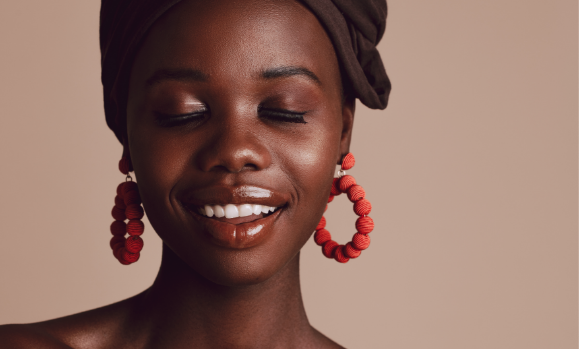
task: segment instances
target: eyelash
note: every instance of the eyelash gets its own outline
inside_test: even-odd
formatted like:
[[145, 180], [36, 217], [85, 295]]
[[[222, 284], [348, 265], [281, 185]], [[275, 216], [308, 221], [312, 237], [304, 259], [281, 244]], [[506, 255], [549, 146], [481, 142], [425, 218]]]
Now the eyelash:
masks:
[[202, 110], [193, 113], [177, 115], [157, 113], [156, 121], [159, 126], [164, 127], [170, 127], [181, 126], [193, 122], [198, 122], [202, 121], [204, 117], [208, 110]]
[[[308, 123], [304, 119], [304, 115], [308, 112], [299, 112], [276, 108], [264, 108], [260, 105], [258, 108], [258, 112], [259, 116], [273, 121], [293, 123], [300, 123], [304, 124]], [[164, 127], [170, 127], [181, 126], [191, 122], [202, 121], [204, 117], [208, 112], [208, 110], [203, 110], [192, 113], [176, 115], [157, 113], [156, 121], [159, 126]]]
[[258, 108], [258, 113], [262, 116], [273, 121], [287, 122], [292, 123], [300, 123], [304, 124], [308, 123], [304, 120], [304, 115], [308, 112], [300, 112], [292, 111], [284, 109], [272, 108], [264, 108], [260, 105]]

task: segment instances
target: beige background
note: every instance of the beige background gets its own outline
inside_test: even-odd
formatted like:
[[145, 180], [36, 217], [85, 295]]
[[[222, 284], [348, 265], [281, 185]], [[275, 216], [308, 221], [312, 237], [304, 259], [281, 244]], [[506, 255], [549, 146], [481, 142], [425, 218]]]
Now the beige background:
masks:
[[[358, 164], [352, 173], [368, 192], [377, 226], [371, 248], [359, 259], [342, 266], [325, 259], [311, 240], [302, 251], [303, 292], [309, 317], [315, 327], [349, 348], [577, 348], [577, 1], [499, 0], [473, 1], [391, 0], [387, 32], [380, 49], [394, 85], [390, 106], [383, 112], [358, 108], [353, 149]], [[124, 178], [116, 171], [122, 148], [105, 125], [102, 106], [98, 41], [99, 0], [36, 0], [0, 2], [0, 191], [0, 324], [38, 321], [70, 314], [114, 302], [142, 291], [152, 283], [160, 262], [161, 243], [150, 227], [145, 234], [146, 247], [138, 264], [123, 268], [110, 254], [108, 225], [116, 185]], [[328, 215], [330, 229], [342, 243], [352, 236], [354, 216], [344, 199], [332, 204]]]

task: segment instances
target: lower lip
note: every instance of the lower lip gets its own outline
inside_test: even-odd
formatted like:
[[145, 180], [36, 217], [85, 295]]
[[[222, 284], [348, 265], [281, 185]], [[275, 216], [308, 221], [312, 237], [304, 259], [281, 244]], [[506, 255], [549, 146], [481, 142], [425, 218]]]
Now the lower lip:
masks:
[[223, 247], [238, 249], [243, 249], [255, 246], [259, 244], [267, 238], [273, 231], [273, 224], [282, 210], [281, 207], [267, 217], [254, 220], [250, 222], [239, 224], [233, 224], [216, 220], [202, 215], [193, 210], [186, 208], [191, 215], [201, 226], [204, 232], [207, 232], [213, 243]]

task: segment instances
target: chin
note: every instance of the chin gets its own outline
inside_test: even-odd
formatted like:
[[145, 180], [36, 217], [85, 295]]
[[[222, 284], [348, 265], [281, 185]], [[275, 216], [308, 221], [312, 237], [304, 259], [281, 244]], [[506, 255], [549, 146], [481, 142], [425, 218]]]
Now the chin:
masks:
[[220, 248], [219, 253], [203, 254], [199, 256], [201, 258], [191, 258], [192, 255], [187, 253], [182, 257], [178, 256], [187, 266], [196, 272], [202, 277], [207, 280], [218, 285], [229, 287], [239, 287], [256, 285], [267, 281], [283, 270], [288, 263], [298, 256], [288, 256], [284, 258], [283, 253], [267, 253], [261, 252], [259, 248], [240, 251]]

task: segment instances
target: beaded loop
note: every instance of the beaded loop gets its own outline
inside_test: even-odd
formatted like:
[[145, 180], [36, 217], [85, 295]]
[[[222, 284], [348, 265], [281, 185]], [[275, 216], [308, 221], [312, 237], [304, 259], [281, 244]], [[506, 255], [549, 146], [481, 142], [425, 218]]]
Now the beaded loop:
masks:
[[126, 175], [128, 175], [128, 174], [130, 170], [130, 162], [128, 158], [123, 156], [119, 162], [119, 168], [120, 172]]
[[111, 225], [110, 230], [112, 234], [113, 235], [117, 235], [124, 236], [127, 230], [127, 226], [124, 221], [115, 220]]
[[334, 255], [334, 259], [340, 263], [345, 263], [349, 261], [349, 258], [344, 255], [344, 245], [339, 245], [335, 250]]
[[339, 187], [341, 192], [348, 192], [348, 191], [353, 185], [357, 185], [356, 184], [355, 178], [350, 175], [344, 175], [340, 180], [340, 182]]
[[139, 236], [143, 234], [144, 230], [144, 225], [140, 219], [132, 219], [134, 220], [129, 220], [129, 221], [126, 225], [126, 231], [129, 235], [134, 236]]
[[316, 231], [320, 230], [324, 228], [325, 228], [326, 224], [326, 220], [325, 217], [322, 216], [322, 217], [316, 228]]
[[359, 217], [356, 221], [356, 232], [351, 241], [344, 245], [340, 245], [331, 239], [331, 233], [325, 228], [327, 223], [325, 217], [322, 217], [316, 228], [314, 236], [314, 240], [316, 244], [322, 247], [322, 253], [328, 258], [332, 258], [341, 263], [346, 263], [351, 259], [359, 257], [362, 251], [368, 248], [370, 244], [370, 239], [368, 235], [374, 228], [374, 222], [368, 215], [371, 210], [371, 203], [365, 198], [366, 194], [363, 188], [357, 184], [354, 178], [350, 175], [346, 175], [345, 170], [349, 170], [354, 166], [355, 162], [354, 156], [349, 152], [345, 157], [342, 163], [341, 169], [338, 173], [338, 178], [334, 178], [331, 187], [331, 193], [328, 199], [328, 203], [332, 202], [335, 196], [345, 192], [349, 199], [354, 205], [354, 211]]
[[352, 153], [348, 153], [344, 158], [342, 162], [341, 169], [344, 170], [348, 170], [352, 168], [355, 164], [355, 159]]
[[332, 240], [331, 239], [331, 235], [328, 230], [324, 229], [319, 229], [321, 230], [317, 230], [314, 235], [314, 240], [317, 245], [321, 246], [328, 241]]
[[341, 194], [342, 193], [339, 188], [339, 178], [334, 178], [332, 183], [331, 192], [331, 196], [336, 196]]
[[[140, 251], [142, 250], [144, 243], [140, 236], [144, 231], [144, 225], [141, 220], [144, 215], [144, 211], [141, 205], [141, 200], [138, 189], [138, 185], [133, 180], [129, 172], [131, 171], [130, 162], [125, 156], [119, 162], [119, 170], [126, 175], [125, 181], [118, 185], [116, 190], [115, 205], [112, 210], [112, 215], [115, 220], [111, 225], [110, 230], [113, 236], [111, 239], [110, 244], [114, 256], [122, 265], [128, 265], [137, 261], [140, 257]], [[129, 238], [124, 237], [128, 232]], [[124, 223], [127, 218], [129, 223]]]
[[358, 257], [361, 253], [361, 250], [356, 249], [353, 247], [351, 242], [349, 242], [345, 245], [344, 250], [344, 255], [349, 258], [353, 259]]
[[333, 258], [334, 252], [337, 247], [338, 247], [338, 243], [332, 240], [328, 240], [330, 241], [325, 242], [322, 247], [322, 251], [324, 255], [325, 256], [330, 259]]
[[139, 252], [142, 250], [144, 243], [142, 239], [138, 236], [132, 236], [125, 240], [125, 247], [128, 252], [135, 253]]

